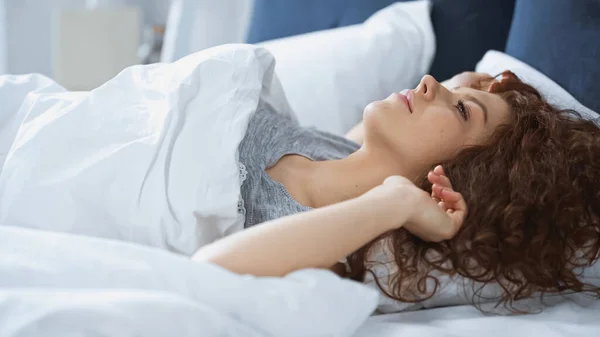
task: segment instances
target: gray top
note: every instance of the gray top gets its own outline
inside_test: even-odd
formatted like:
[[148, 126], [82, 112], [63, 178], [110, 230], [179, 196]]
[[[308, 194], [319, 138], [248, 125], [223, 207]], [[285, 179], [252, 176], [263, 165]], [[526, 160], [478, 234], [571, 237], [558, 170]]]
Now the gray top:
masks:
[[294, 200], [283, 185], [271, 179], [265, 170], [273, 166], [284, 156], [290, 154], [302, 155], [314, 161], [318, 161], [344, 158], [359, 149], [359, 145], [342, 137], [310, 128], [301, 127], [298, 123], [265, 107], [257, 111], [250, 121], [244, 138], [240, 144], [239, 149], [240, 173], [242, 178], [241, 197], [239, 211], [245, 214], [245, 228], [273, 219], [300, 212], [310, 210], [310, 207], [302, 205]]

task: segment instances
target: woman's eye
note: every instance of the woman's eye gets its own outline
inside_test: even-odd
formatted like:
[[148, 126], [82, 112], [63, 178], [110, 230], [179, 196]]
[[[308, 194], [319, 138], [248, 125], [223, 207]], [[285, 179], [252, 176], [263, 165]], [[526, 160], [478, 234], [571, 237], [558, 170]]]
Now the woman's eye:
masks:
[[458, 111], [461, 115], [465, 121], [468, 121], [470, 116], [469, 110], [468, 109], [462, 100], [459, 100], [457, 104], [454, 106]]

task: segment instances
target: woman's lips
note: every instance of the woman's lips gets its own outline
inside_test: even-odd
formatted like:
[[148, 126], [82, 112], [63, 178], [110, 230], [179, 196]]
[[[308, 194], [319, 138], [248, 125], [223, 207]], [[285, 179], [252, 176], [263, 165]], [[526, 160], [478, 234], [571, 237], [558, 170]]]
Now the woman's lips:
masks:
[[411, 113], [413, 112], [412, 110], [412, 106], [411, 102], [412, 98], [412, 91], [410, 90], [404, 90], [398, 93], [397, 92], [397, 97], [406, 105]]

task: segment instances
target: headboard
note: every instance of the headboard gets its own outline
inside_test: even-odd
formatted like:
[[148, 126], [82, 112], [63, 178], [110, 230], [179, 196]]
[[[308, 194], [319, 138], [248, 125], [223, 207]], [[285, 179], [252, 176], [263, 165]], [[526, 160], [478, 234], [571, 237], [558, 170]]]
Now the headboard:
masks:
[[375, 12], [397, 1], [393, 0], [255, 0], [252, 19], [248, 34], [248, 43], [254, 43], [316, 31], [362, 23]]
[[[439, 80], [444, 80], [460, 72], [474, 69], [477, 62], [489, 49], [504, 50], [512, 19], [515, 0], [432, 0], [432, 21], [437, 39], [437, 52], [430, 73]], [[397, 1], [393, 0], [255, 0], [247, 39], [248, 43], [253, 43], [315, 31], [361, 23], [377, 11]]]

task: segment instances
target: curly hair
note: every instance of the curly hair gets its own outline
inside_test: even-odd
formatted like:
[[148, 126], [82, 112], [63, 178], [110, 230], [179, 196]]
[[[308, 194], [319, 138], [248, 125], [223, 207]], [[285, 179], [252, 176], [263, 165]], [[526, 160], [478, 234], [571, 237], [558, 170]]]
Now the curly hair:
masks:
[[[520, 81], [513, 73], [506, 71], [500, 82], [492, 81], [479, 84], [480, 88], [499, 95], [508, 103], [512, 111], [511, 120], [497, 129], [485, 145], [468, 147], [462, 150], [453, 159], [441, 163], [455, 190], [461, 192], [470, 209], [460, 230], [452, 239], [439, 243], [426, 242], [400, 228], [385, 235], [391, 245], [397, 272], [389, 278], [388, 289], [382, 286], [367, 262], [371, 250], [378, 239], [349, 256], [350, 272], [348, 277], [362, 282], [369, 271], [381, 289], [388, 297], [404, 302], [418, 302], [432, 297], [441, 284], [434, 274], [458, 275], [482, 285], [474, 289], [473, 302], [477, 298], [483, 298], [484, 285], [497, 284], [503, 293], [495, 300], [509, 309], [516, 300], [534, 296], [567, 291], [586, 292], [600, 297], [600, 288], [583, 282], [580, 278], [580, 269], [592, 265], [600, 256], [600, 128], [591, 121], [583, 119], [574, 111], [557, 109], [544, 101], [538, 91]], [[431, 186], [425, 175], [415, 183], [424, 190], [431, 192]]]

